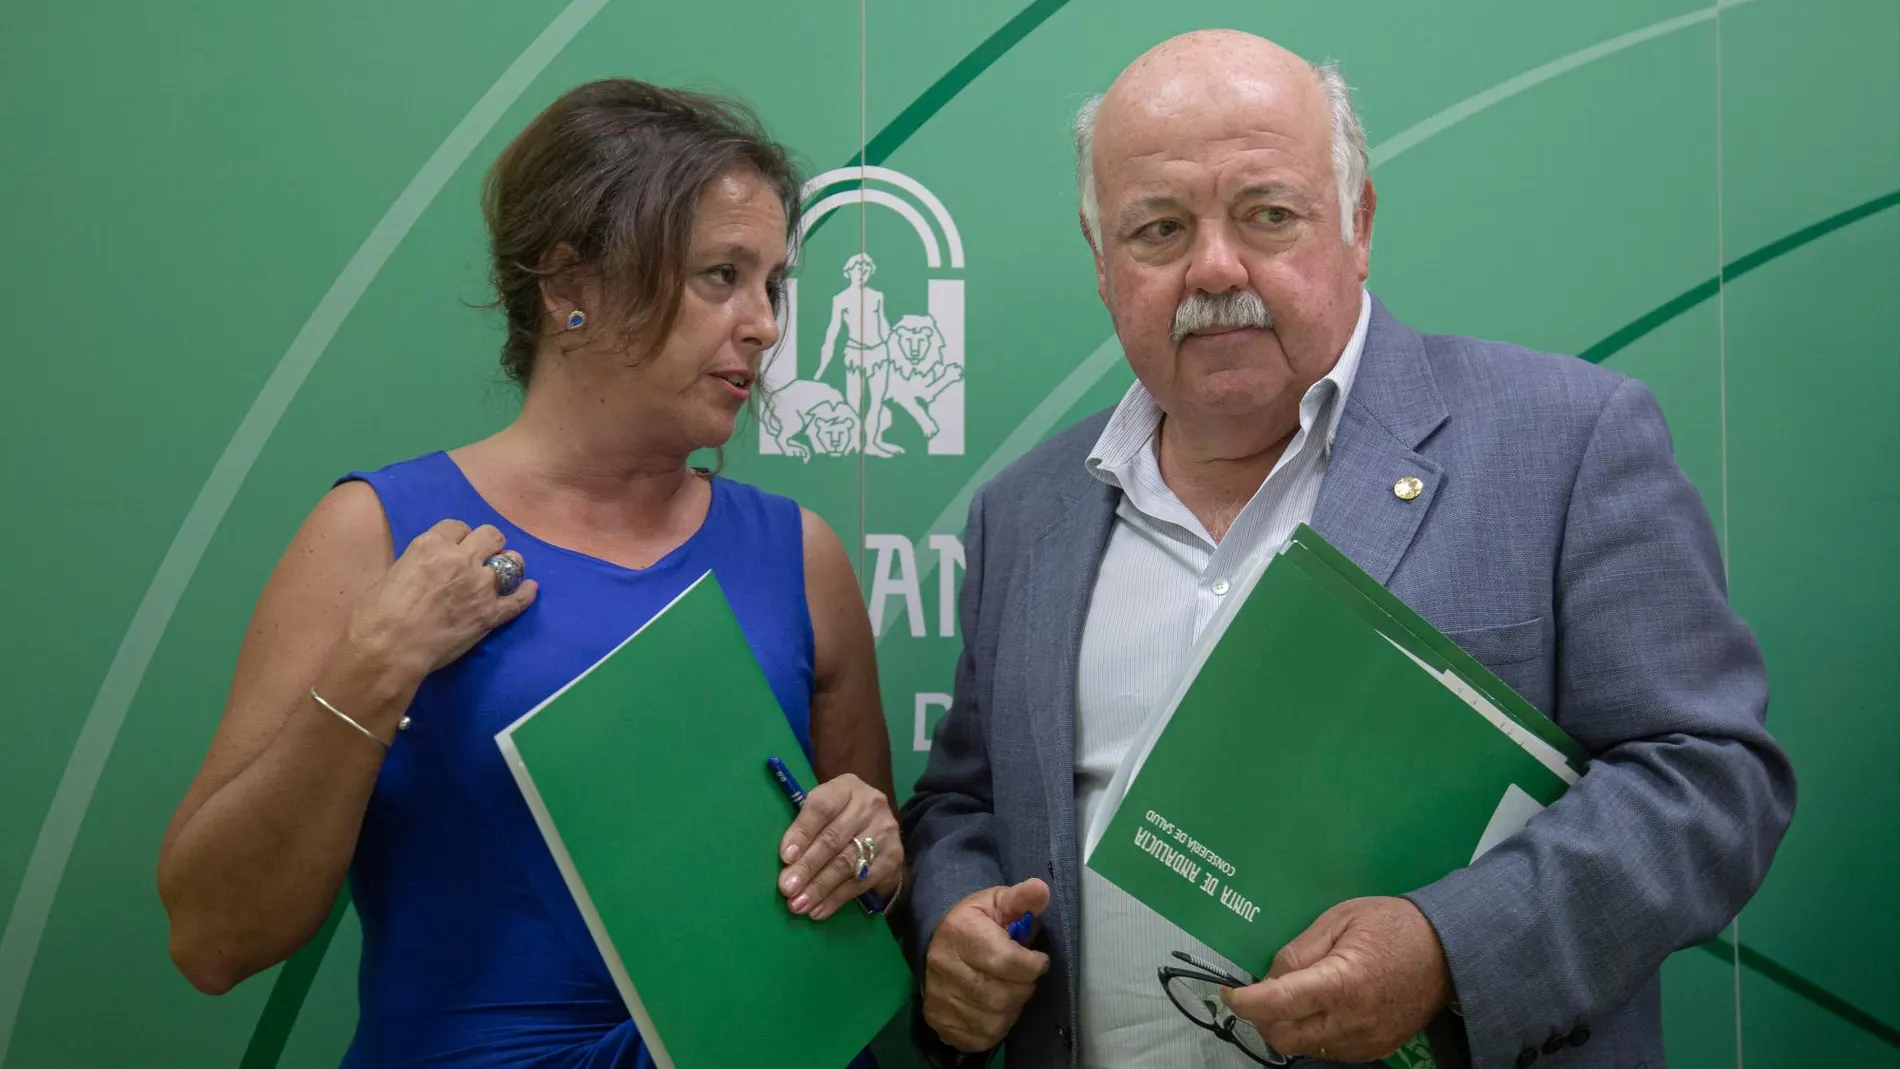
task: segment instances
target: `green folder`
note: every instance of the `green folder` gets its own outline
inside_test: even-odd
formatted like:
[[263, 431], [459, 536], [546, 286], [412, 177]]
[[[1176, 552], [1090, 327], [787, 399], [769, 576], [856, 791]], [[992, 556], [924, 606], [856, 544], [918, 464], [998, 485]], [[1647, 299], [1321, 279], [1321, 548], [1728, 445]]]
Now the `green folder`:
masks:
[[[1204, 630], [1184, 679], [1109, 786], [1118, 801], [1088, 828], [1086, 865], [1254, 976], [1264, 976], [1273, 955], [1329, 907], [1354, 897], [1404, 894], [1469, 863], [1556, 800], [1583, 773], [1587, 753], [1557, 726], [1304, 524], [1286, 544], [1246, 574]], [[1421, 1039], [1388, 1060], [1397, 1067], [1430, 1064]]]
[[777, 888], [778, 846], [794, 812], [767, 770], [766, 758], [778, 755], [809, 790], [812, 771], [715, 578], [709, 571], [603, 659], [495, 737], [634, 1020], [661, 1069], [715, 1069], [767, 1063], [785, 1069], [843, 1069], [903, 1006], [909, 993], [909, 969], [883, 918], [851, 906], [820, 923], [790, 913]]

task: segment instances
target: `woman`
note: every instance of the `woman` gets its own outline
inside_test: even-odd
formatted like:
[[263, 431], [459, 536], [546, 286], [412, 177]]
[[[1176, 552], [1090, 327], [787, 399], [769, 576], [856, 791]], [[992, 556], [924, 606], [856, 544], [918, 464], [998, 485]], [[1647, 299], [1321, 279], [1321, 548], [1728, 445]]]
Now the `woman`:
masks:
[[[493, 740], [495, 733], [594, 662], [712, 567], [821, 782], [781, 844], [780, 888], [789, 909], [821, 922], [869, 888], [889, 899], [901, 891], [903, 863], [868, 619], [844, 549], [825, 523], [788, 500], [688, 467], [690, 454], [728, 441], [770, 346], [800, 185], [785, 155], [737, 105], [618, 79], [578, 87], [541, 114], [498, 159], [483, 190], [496, 285], [509, 328], [502, 364], [526, 390], [519, 419], [488, 440], [343, 478], [313, 510], [261, 594], [211, 752], [169, 827], [158, 871], [176, 965], [200, 989], [217, 994], [294, 953], [324, 922], [347, 872], [364, 929], [359, 1026], [345, 1065], [644, 1067], [652, 1064]], [[860, 879], [858, 840], [867, 840], [875, 859]]]

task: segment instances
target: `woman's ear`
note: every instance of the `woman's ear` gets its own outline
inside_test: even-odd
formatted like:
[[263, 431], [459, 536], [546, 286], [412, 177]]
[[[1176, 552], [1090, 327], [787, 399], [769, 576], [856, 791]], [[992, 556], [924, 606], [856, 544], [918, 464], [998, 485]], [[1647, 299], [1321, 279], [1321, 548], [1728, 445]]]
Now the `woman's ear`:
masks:
[[557, 328], [568, 327], [575, 311], [587, 314], [588, 293], [579, 268], [580, 257], [570, 244], [563, 243], [553, 249], [543, 262], [540, 290], [544, 311]]

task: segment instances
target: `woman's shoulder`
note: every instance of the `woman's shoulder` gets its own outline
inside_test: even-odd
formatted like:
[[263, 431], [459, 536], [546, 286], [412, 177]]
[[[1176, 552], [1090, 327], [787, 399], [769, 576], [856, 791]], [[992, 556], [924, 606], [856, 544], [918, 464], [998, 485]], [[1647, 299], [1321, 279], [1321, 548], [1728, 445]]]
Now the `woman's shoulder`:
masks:
[[715, 486], [724, 491], [724, 495], [731, 504], [741, 509], [769, 515], [781, 521], [789, 516], [793, 522], [797, 522], [802, 508], [797, 501], [788, 496], [719, 474], [712, 474]]
[[487, 521], [486, 513], [470, 497], [472, 490], [448, 454], [438, 450], [375, 467], [350, 470], [335, 480], [328, 496], [373, 500], [373, 507], [381, 516], [395, 545], [403, 545], [446, 516], [456, 516], [473, 526]]
[[808, 539], [814, 525], [828, 529], [825, 521], [815, 512], [805, 508], [795, 498], [721, 475], [715, 475], [715, 484], [731, 512], [744, 528], [767, 540], [781, 545], [800, 546]]
[[440, 479], [444, 475], [449, 455], [440, 449], [373, 467], [351, 469], [337, 479], [334, 485], [340, 486], [350, 482], [365, 482], [378, 487]]

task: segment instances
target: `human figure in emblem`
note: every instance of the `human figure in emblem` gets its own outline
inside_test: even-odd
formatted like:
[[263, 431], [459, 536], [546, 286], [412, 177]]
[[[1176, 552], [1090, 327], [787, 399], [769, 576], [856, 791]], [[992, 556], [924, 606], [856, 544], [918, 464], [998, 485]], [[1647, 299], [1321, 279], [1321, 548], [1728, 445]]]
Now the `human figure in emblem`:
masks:
[[[842, 343], [846, 370], [845, 396], [851, 408], [860, 414], [865, 455], [891, 458], [904, 450], [882, 439], [889, 422], [886, 407], [893, 361], [889, 346], [892, 330], [885, 312], [884, 293], [867, 285], [877, 266], [866, 253], [857, 253], [846, 262], [843, 272], [850, 284], [833, 297], [830, 319], [821, 349], [820, 363], [814, 378], [821, 378], [843, 333]], [[860, 396], [868, 382], [869, 394], [866, 404], [860, 408]]]

